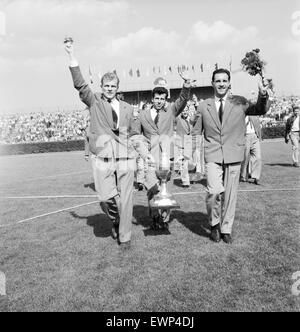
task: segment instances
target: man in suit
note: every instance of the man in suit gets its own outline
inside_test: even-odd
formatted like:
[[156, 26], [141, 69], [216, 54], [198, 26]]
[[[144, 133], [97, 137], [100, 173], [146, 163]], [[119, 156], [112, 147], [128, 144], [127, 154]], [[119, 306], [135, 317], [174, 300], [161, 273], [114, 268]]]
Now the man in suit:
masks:
[[198, 135], [204, 132], [204, 156], [206, 164], [207, 182], [207, 195], [206, 202], [209, 220], [211, 227], [211, 240], [218, 243], [222, 238], [225, 243], [231, 243], [232, 239], [231, 235], [234, 220], [241, 164], [244, 157], [245, 141], [245, 116], [250, 115], [261, 115], [266, 113], [268, 109], [268, 99], [267, 88], [261, 81], [259, 84], [259, 94], [256, 104], [250, 105], [245, 98], [237, 96], [228, 95], [230, 88], [230, 82], [231, 76], [229, 71], [225, 69], [218, 69], [213, 72], [212, 79], [212, 85], [214, 89], [214, 98], [207, 99], [198, 106], [198, 119], [193, 131], [193, 135]]
[[190, 180], [189, 169], [195, 169], [196, 165], [193, 160], [192, 142], [192, 138], [191, 134], [194, 123], [195, 117], [195, 112], [193, 112], [193, 108], [189, 103], [185, 108], [183, 112], [176, 118], [176, 150], [178, 153], [178, 157], [175, 159], [179, 159], [180, 163], [180, 169], [182, 185], [183, 187], [188, 188], [190, 185]]
[[292, 106], [293, 108], [293, 114], [288, 118], [286, 123], [285, 138], [285, 142], [288, 143], [290, 139], [291, 140], [293, 155], [292, 153], [293, 166], [295, 167], [299, 167], [299, 139], [300, 117], [300, 103], [298, 102]]
[[[136, 120], [133, 133], [137, 135], [143, 134], [148, 143], [153, 160], [149, 163], [144, 186], [145, 184], [150, 207], [150, 202], [159, 191], [158, 180], [155, 173], [155, 169], [160, 165], [163, 155], [172, 163], [174, 159], [174, 123], [175, 119], [183, 110], [189, 98], [191, 85], [195, 82], [191, 80], [186, 72], [179, 68], [179, 74], [184, 82], [182, 90], [178, 99], [173, 103], [167, 103], [168, 91], [164, 86], [156, 86], [152, 92], [152, 106], [151, 108], [140, 113], [140, 117]], [[166, 226], [170, 216], [170, 210], [168, 209], [162, 211], [158, 214], [150, 209], [150, 213], [153, 219], [153, 225], [156, 229], [160, 223], [161, 219], [163, 220], [163, 225]]]
[[260, 180], [262, 164], [261, 157], [261, 149], [260, 145], [261, 137], [261, 128], [260, 121], [258, 116], [246, 116], [245, 120], [246, 122], [246, 139], [245, 146], [244, 159], [241, 165], [241, 173], [240, 178], [241, 182], [247, 182], [250, 177], [254, 184], [258, 185]]
[[102, 93], [93, 93], [89, 86], [85, 81], [82, 76], [78, 62], [75, 57], [72, 43], [65, 43], [65, 49], [69, 57], [70, 65], [69, 63], [75, 89], [79, 91], [80, 98], [87, 106], [90, 112], [90, 122], [89, 145], [91, 156], [95, 186], [100, 202], [101, 208], [113, 223], [112, 234], [112, 238], [117, 239], [122, 248], [127, 249], [130, 247], [133, 207], [133, 189], [135, 162], [136, 153], [129, 139], [131, 124], [133, 120], [133, 110], [130, 105], [116, 98], [119, 82], [118, 76], [114, 73], [107, 73], [102, 77], [101, 82]]

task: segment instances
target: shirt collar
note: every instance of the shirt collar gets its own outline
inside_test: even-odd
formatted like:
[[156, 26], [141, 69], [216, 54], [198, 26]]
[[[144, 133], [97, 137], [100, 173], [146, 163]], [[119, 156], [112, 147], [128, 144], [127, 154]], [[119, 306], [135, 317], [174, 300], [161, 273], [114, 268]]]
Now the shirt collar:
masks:
[[[228, 92], [223, 98], [222, 96], [222, 99], [225, 103], [226, 101], [228, 96]], [[221, 98], [215, 96], [215, 102], [218, 102], [216, 103], [220, 102], [220, 100]]]

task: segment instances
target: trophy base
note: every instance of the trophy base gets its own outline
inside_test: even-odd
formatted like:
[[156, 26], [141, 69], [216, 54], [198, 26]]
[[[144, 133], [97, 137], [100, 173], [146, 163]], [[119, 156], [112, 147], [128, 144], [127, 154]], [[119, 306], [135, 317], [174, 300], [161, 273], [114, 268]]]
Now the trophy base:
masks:
[[152, 203], [150, 204], [152, 209], [173, 209], [180, 208], [180, 206], [172, 196], [168, 197], [163, 197], [157, 196], [159, 197], [155, 197]]

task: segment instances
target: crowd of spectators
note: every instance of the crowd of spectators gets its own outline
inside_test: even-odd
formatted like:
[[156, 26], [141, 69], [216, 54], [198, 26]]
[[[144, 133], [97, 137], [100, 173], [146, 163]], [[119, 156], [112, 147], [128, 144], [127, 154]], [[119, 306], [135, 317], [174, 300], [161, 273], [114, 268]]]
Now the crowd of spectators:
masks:
[[[88, 118], [88, 111], [76, 110], [71, 112], [66, 112], [46, 113], [42, 112], [29, 114], [0, 116], [0, 144], [26, 143], [29, 142], [45, 142], [62, 141], [84, 139]], [[284, 124], [286, 120], [292, 111], [292, 105], [300, 98], [293, 96], [287, 97], [275, 97], [272, 103], [270, 110], [267, 115], [261, 118], [261, 123], [263, 127], [271, 127]], [[137, 114], [152, 105], [145, 101], [138, 105], [134, 105], [135, 113]], [[188, 104], [190, 114], [195, 113], [192, 99]]]
[[87, 114], [81, 110], [77, 110], [72, 112], [44, 113], [42, 112], [38, 113], [4, 116], [0, 116], [0, 144], [22, 143], [63, 141], [80, 139], [84, 139], [84, 131], [87, 125]]

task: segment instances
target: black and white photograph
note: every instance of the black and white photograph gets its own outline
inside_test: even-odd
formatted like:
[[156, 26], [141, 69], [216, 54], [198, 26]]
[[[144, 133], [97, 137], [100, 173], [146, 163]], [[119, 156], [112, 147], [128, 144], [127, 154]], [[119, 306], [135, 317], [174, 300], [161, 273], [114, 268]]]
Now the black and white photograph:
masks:
[[0, 0], [0, 312], [101, 312], [99, 327], [135, 330], [146, 328], [182, 328], [199, 329], [202, 325], [201, 314], [211, 312], [300, 312], [300, 161], [299, 157], [300, 101], [300, 0], [210, 0]]

